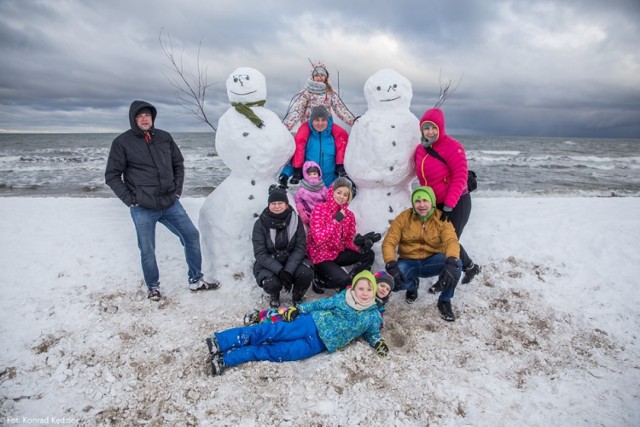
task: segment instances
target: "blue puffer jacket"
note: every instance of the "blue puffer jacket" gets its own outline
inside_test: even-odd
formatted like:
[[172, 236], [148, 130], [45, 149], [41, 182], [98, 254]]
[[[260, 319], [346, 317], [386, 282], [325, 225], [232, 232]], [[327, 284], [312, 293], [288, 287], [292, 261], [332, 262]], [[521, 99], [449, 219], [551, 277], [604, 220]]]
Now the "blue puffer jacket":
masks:
[[[362, 335], [372, 348], [380, 338], [380, 331], [382, 318], [376, 304], [362, 311], [358, 311], [348, 305], [345, 298], [347, 289], [331, 297], [303, 303], [297, 306], [301, 313], [311, 315], [317, 328], [318, 333], [329, 353], [334, 352], [347, 344], [354, 339]], [[365, 277], [375, 283], [375, 279], [371, 273], [365, 270], [357, 275], [354, 280]]]

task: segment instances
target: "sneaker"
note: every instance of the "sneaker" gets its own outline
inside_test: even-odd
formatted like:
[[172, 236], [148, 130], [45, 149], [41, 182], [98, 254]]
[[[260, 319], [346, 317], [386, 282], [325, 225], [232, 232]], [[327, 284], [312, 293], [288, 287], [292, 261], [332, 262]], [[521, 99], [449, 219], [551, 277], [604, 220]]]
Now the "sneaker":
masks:
[[221, 352], [220, 351], [215, 335], [211, 337], [206, 339], [206, 343], [209, 350], [210, 355], [215, 355]]
[[148, 292], [148, 299], [152, 300], [153, 301], [159, 301], [162, 297], [160, 292], [158, 289], [154, 289]]
[[463, 284], [467, 284], [471, 282], [475, 276], [481, 272], [481, 268], [478, 264], [473, 264], [465, 270], [464, 271], [464, 276], [462, 279], [461, 283]]
[[446, 321], [451, 322], [455, 321], [455, 317], [453, 312], [452, 309], [450, 301], [438, 301], [437, 306], [440, 312], [441, 318], [445, 320]]
[[431, 294], [436, 294], [441, 292], [442, 290], [442, 285], [440, 281], [438, 280], [434, 285], [429, 288], [428, 292]]
[[197, 281], [189, 284], [189, 287], [191, 291], [215, 290], [219, 288], [221, 283], [217, 282], [219, 281], [213, 280], [210, 282], [205, 281], [202, 278]]
[[408, 304], [412, 304], [413, 303], [417, 300], [418, 296], [418, 290], [412, 290], [414, 291], [408, 290], [406, 292], [406, 301]]
[[213, 376], [220, 375], [221, 375], [225, 367], [224, 364], [222, 357], [223, 356], [219, 353], [212, 355], [210, 361], [212, 374]]
[[259, 323], [260, 319], [260, 311], [258, 310], [253, 310], [245, 315], [243, 320], [244, 326], [248, 326]]
[[280, 302], [279, 295], [271, 295], [269, 304], [271, 308], [279, 308], [280, 306]]

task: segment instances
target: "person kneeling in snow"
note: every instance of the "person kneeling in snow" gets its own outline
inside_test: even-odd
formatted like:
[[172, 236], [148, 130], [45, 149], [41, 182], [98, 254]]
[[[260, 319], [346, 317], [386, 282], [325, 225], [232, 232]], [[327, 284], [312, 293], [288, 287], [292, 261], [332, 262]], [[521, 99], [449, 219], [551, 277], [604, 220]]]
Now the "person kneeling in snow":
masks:
[[284, 322], [267, 323], [230, 329], [214, 333], [206, 342], [210, 353], [212, 374], [219, 375], [227, 368], [251, 361], [260, 361], [265, 360], [275, 362], [302, 360], [326, 351], [333, 353], [361, 335], [380, 356], [387, 356], [389, 348], [380, 334], [381, 318], [375, 299], [377, 289], [375, 277], [368, 271], [363, 271], [352, 280], [353, 287], [331, 297], [303, 303], [295, 307], [290, 307], [283, 316]]
[[[435, 196], [431, 187], [423, 186], [415, 189], [411, 197], [413, 207], [402, 212], [393, 220], [382, 244], [382, 254], [386, 265], [386, 269], [394, 278], [396, 290], [406, 289], [406, 301], [410, 304], [416, 300], [418, 295], [419, 277], [439, 276], [436, 286], [442, 289], [437, 305], [442, 318], [447, 321], [455, 321], [450, 301], [453, 295], [461, 274], [460, 247], [452, 222], [442, 220], [440, 215], [436, 214]], [[396, 247], [398, 258], [396, 262]]]
[[306, 236], [303, 224], [298, 215], [289, 204], [286, 191], [274, 186], [270, 190], [267, 206], [256, 221], [253, 228], [252, 239], [255, 261], [253, 272], [259, 286], [270, 295], [270, 307], [277, 308], [280, 304], [280, 293], [283, 289], [292, 293], [292, 304], [297, 304], [301, 302], [305, 293], [311, 284], [314, 274], [311, 263], [306, 257]]

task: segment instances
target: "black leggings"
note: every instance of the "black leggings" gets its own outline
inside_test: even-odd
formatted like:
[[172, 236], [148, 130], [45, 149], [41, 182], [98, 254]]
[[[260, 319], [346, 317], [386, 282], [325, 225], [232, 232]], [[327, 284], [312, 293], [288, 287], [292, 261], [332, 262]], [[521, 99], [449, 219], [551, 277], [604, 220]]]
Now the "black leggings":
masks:
[[[451, 220], [459, 240], [466, 225], [469, 219], [472, 207], [470, 193], [467, 193], [461, 196], [455, 208], [453, 208], [452, 213]], [[462, 262], [463, 270], [469, 268], [473, 263], [473, 262], [462, 245], [460, 243], [460, 258]], [[437, 206], [441, 211], [444, 205], [442, 204], [438, 204]]]
[[[325, 284], [326, 288], [333, 288], [342, 289], [351, 284], [351, 281], [355, 275], [364, 270], [369, 270], [374, 262], [375, 254], [371, 249], [364, 253], [360, 253], [349, 249], [343, 251], [332, 261], [325, 261], [314, 265], [316, 274]], [[354, 265], [348, 274], [340, 267]]]

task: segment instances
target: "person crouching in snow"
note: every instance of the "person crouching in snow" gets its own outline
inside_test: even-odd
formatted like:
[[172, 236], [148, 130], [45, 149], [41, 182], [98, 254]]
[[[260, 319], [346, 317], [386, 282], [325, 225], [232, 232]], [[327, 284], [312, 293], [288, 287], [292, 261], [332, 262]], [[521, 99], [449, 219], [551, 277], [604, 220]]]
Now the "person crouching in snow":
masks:
[[[341, 177], [336, 180], [329, 189], [326, 202], [318, 205], [313, 210], [307, 235], [307, 252], [315, 270], [315, 277], [312, 289], [319, 294], [324, 294], [323, 288], [345, 289], [355, 275], [364, 270], [369, 270], [374, 263], [375, 255], [371, 247], [359, 246], [353, 241], [356, 235], [356, 220], [353, 212], [347, 208], [352, 198], [352, 184], [347, 178]], [[342, 266], [353, 266], [348, 274]]]
[[326, 201], [328, 189], [322, 180], [321, 170], [317, 163], [313, 161], [306, 161], [303, 166], [303, 178], [295, 194], [295, 201], [298, 214], [305, 225], [309, 225], [311, 213], [315, 206]]
[[374, 276], [369, 271], [363, 271], [354, 277], [352, 289], [342, 291], [334, 296], [300, 304], [296, 307], [290, 307], [283, 316], [284, 322], [270, 322], [230, 329], [214, 333], [206, 342], [210, 353], [212, 374], [219, 375], [227, 368], [251, 361], [267, 361], [278, 362], [302, 360], [326, 351], [333, 353], [361, 335], [380, 356], [387, 356], [389, 348], [380, 334], [381, 317], [375, 301], [376, 283]]
[[252, 238], [255, 260], [253, 271], [258, 284], [270, 297], [270, 306], [274, 308], [280, 306], [280, 293], [283, 289], [292, 293], [292, 300], [294, 304], [302, 302], [303, 297], [312, 282], [314, 273], [310, 262], [306, 257], [306, 236], [304, 227], [299, 217], [289, 204], [286, 191], [274, 186], [270, 190], [267, 206], [256, 221], [253, 229]]
[[[450, 303], [461, 274], [462, 265], [459, 258], [460, 246], [452, 222], [442, 220], [435, 206], [435, 195], [431, 187], [423, 186], [415, 189], [411, 197], [413, 207], [401, 212], [392, 222], [382, 244], [382, 253], [386, 267], [386, 271], [394, 277], [395, 286], [394, 290], [406, 289], [406, 302], [412, 304], [418, 297], [419, 278], [439, 276], [438, 282], [442, 290], [437, 305], [442, 318], [447, 321], [456, 320]], [[396, 248], [398, 257], [396, 261]]]
[[342, 139], [335, 138], [331, 132], [335, 125], [326, 108], [322, 106], [317, 106], [312, 109], [309, 120], [311, 131], [309, 135], [302, 136], [298, 133], [294, 137], [296, 148], [291, 162], [285, 166], [278, 179], [281, 187], [286, 188], [288, 177], [292, 175], [290, 183], [295, 185], [303, 178], [302, 169], [304, 162], [311, 160], [316, 162], [321, 168], [323, 181], [327, 187], [338, 177], [347, 175], [343, 165], [348, 139], [347, 135]]

